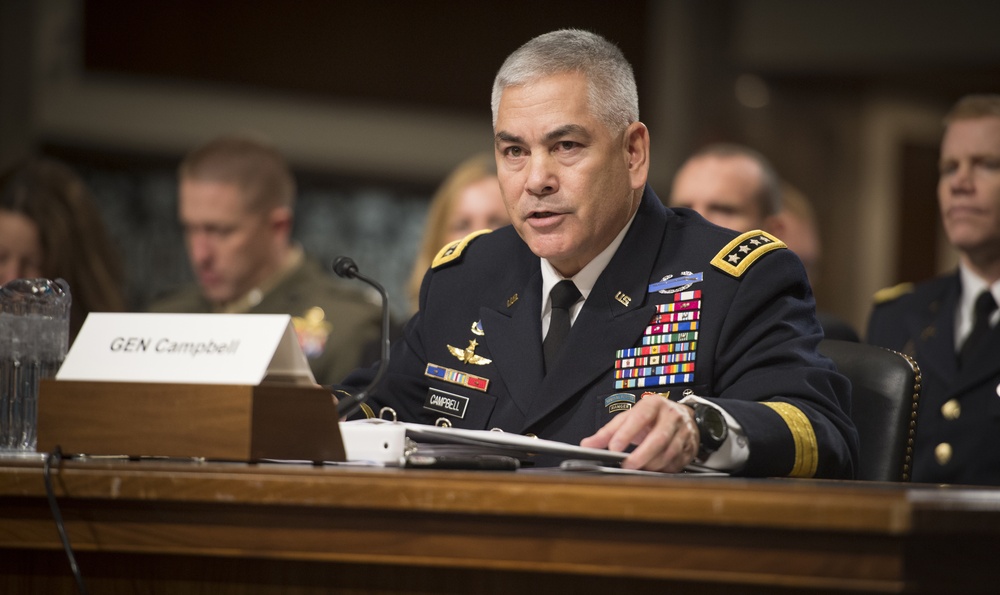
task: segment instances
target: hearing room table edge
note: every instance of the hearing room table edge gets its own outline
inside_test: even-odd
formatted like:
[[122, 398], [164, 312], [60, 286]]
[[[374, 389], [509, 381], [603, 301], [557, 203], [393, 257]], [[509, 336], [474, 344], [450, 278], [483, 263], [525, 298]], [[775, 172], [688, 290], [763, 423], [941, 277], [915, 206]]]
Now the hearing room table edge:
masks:
[[[756, 593], [807, 592], [989, 592], [995, 587], [997, 542], [1000, 537], [1000, 489], [812, 480], [618, 476], [548, 472], [488, 472], [358, 468], [271, 463], [252, 464], [180, 461], [64, 460], [51, 474], [68, 533], [91, 593], [323, 593], [344, 590], [362, 593], [641, 592]], [[0, 593], [73, 593], [75, 588], [46, 497], [42, 462], [0, 458]]]

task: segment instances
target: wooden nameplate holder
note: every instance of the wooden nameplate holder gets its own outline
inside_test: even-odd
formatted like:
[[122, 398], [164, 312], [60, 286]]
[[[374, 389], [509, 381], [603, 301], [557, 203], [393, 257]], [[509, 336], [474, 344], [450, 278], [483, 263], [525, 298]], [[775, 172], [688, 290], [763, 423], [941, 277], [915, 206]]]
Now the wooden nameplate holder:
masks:
[[37, 452], [50, 452], [58, 445], [64, 454], [121, 455], [134, 457], [202, 458], [216, 460], [255, 462], [264, 459], [288, 459], [318, 462], [346, 460], [335, 403], [329, 390], [318, 386], [297, 386], [280, 383], [264, 383], [258, 386], [234, 385], [43, 380], [39, 389]]

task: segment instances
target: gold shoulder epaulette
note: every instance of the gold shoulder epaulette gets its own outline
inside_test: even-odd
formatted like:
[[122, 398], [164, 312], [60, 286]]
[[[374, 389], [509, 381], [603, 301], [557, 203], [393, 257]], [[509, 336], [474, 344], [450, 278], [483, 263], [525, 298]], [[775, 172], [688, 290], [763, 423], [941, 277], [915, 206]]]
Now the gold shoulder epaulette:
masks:
[[894, 286], [880, 289], [873, 296], [873, 300], [876, 305], [892, 301], [913, 291], [914, 284], [909, 282], [905, 282]]
[[770, 251], [787, 247], [784, 243], [776, 237], [766, 232], [759, 230], [754, 230], [745, 233], [735, 238], [728, 244], [712, 259], [711, 264], [720, 270], [738, 279], [759, 258]]
[[476, 238], [480, 236], [491, 232], [493, 230], [487, 229], [483, 229], [471, 233], [460, 240], [454, 241], [446, 245], [440, 250], [432, 261], [431, 268], [436, 269], [446, 264], [459, 259], [465, 248]]

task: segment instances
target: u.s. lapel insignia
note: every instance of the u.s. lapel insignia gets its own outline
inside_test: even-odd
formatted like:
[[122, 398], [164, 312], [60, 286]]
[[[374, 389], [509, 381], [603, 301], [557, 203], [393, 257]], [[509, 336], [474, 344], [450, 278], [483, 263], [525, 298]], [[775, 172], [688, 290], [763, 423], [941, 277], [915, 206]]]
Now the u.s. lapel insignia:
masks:
[[517, 293], [514, 294], [507, 299], [506, 306], [509, 308], [516, 302], [518, 301], [519, 297]]
[[474, 335], [480, 336], [484, 336], [484, 331], [482, 325], [481, 320], [473, 323], [472, 322], [471, 331]]
[[616, 300], [622, 304], [627, 307], [629, 306], [632, 298], [620, 291], [618, 291], [615, 297]]
[[447, 344], [448, 349], [460, 362], [475, 365], [485, 365], [490, 364], [492, 360], [475, 354], [475, 350], [479, 343], [474, 339], [469, 341], [469, 346], [464, 349], [457, 348]]
[[650, 284], [648, 288], [649, 293], [658, 292], [662, 294], [668, 294], [675, 293], [687, 290], [694, 284], [703, 281], [703, 272], [693, 273], [689, 271], [682, 271], [679, 276], [668, 275], [662, 278], [659, 282]]

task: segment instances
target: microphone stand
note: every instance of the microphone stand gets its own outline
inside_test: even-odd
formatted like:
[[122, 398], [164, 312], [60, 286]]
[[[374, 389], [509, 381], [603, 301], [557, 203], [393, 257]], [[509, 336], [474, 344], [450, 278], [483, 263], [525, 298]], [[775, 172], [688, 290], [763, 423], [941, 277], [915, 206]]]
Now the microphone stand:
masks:
[[372, 391], [379, 385], [386, 373], [389, 359], [390, 330], [390, 321], [387, 292], [381, 284], [359, 272], [356, 263], [348, 256], [339, 256], [333, 262], [332, 269], [339, 276], [343, 278], [356, 278], [374, 287], [380, 293], [381, 303], [382, 323], [380, 341], [380, 360], [374, 378], [363, 390], [339, 401], [337, 409], [339, 418], [346, 418], [354, 414], [367, 400]]

